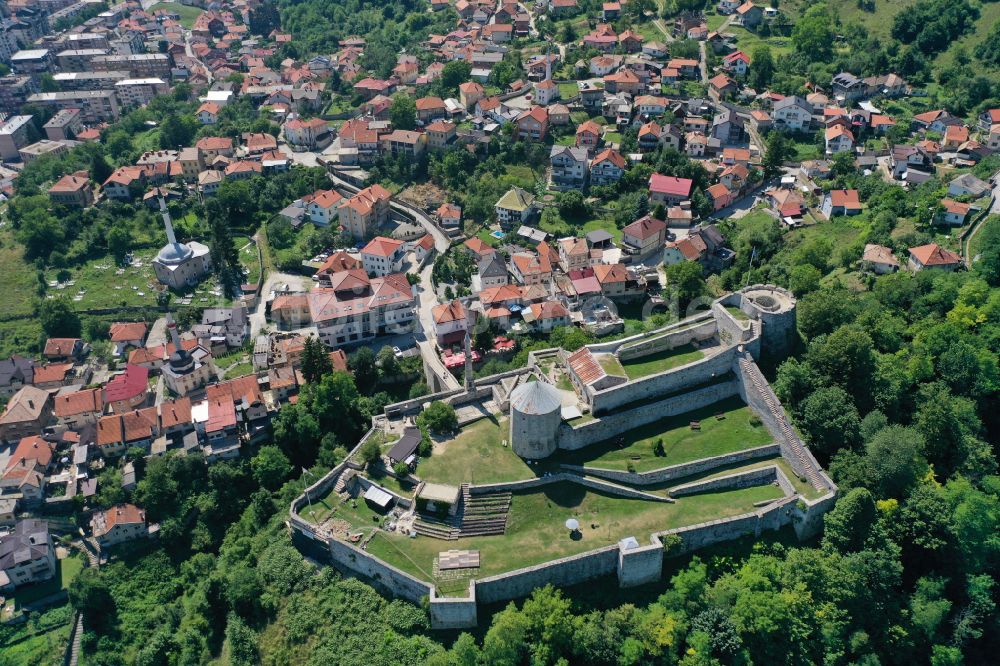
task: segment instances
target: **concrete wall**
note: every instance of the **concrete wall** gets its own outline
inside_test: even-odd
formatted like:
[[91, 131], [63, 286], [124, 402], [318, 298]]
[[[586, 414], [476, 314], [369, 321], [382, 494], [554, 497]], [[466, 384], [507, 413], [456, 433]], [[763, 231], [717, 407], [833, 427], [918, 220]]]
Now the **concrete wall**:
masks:
[[714, 377], [719, 377], [731, 371], [737, 348], [733, 347], [721, 351], [710, 357], [658, 374], [647, 377], [622, 385], [594, 393], [592, 397], [592, 411], [596, 416], [636, 402], [645, 402], [660, 396], [678, 392], [686, 388], [709, 381]]
[[660, 483], [712, 470], [716, 468], [739, 463], [743, 463], [780, 454], [780, 446], [775, 443], [719, 456], [709, 457], [645, 472], [632, 473], [625, 471], [611, 470], [586, 466], [564, 466], [567, 470], [628, 484], [641, 486]]
[[547, 584], [564, 587], [616, 572], [619, 550], [618, 544], [499, 575], [478, 580], [476, 584], [476, 600], [483, 604], [495, 603], [529, 596], [534, 590]]
[[610, 439], [628, 430], [649, 424], [664, 418], [696, 410], [739, 394], [739, 388], [735, 380], [713, 385], [684, 394], [624, 411], [608, 414], [574, 427], [567, 423], [562, 423], [559, 429], [558, 442], [560, 449], [575, 450]]
[[617, 352], [619, 358], [623, 361], [635, 359], [672, 349], [692, 342], [712, 339], [719, 330], [715, 319], [711, 318], [694, 324], [680, 330], [646, 338], [638, 342], [620, 347]]

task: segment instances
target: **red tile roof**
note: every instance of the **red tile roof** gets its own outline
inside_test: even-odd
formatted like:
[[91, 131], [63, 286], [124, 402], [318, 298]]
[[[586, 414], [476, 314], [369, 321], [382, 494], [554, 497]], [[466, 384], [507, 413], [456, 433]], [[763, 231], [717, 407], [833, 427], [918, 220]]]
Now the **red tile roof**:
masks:
[[674, 196], [686, 197], [690, 195], [693, 182], [691, 179], [668, 176], [657, 174], [651, 174], [649, 181], [649, 188], [652, 192]]
[[910, 255], [923, 266], [937, 266], [958, 264], [962, 262], [962, 258], [957, 254], [939, 246], [934, 243], [916, 247], [909, 249]]
[[141, 322], [120, 322], [111, 324], [109, 335], [112, 342], [124, 342], [136, 340], [141, 340], [145, 337], [147, 328], [145, 323]]
[[125, 372], [117, 376], [105, 385], [105, 401], [109, 403], [132, 399], [148, 390], [148, 382], [149, 370], [143, 366], [127, 364]]

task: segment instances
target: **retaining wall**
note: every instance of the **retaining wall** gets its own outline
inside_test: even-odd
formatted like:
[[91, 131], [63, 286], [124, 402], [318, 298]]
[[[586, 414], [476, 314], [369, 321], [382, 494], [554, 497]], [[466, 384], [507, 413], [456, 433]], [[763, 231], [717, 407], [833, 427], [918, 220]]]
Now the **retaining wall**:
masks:
[[673, 416], [699, 409], [733, 396], [739, 395], [738, 383], [734, 380], [714, 385], [624, 411], [606, 415], [574, 427], [564, 422], [559, 426], [558, 443], [559, 449], [576, 450], [600, 442], [608, 440], [626, 431], [652, 423], [666, 417]]
[[[783, 475], [777, 466], [772, 465], [752, 470], [745, 471], [682, 485], [670, 490], [670, 496], [677, 497], [713, 491], [740, 489], [765, 485], [778, 482], [778, 478]], [[782, 490], [786, 497], [793, 493], [788, 493], [783, 486]]]
[[710, 457], [645, 472], [629, 473], [631, 472], [583, 466], [564, 466], [567, 470], [633, 485], [647, 485], [660, 483], [712, 470], [716, 468], [781, 454], [780, 446], [776, 443], [718, 456]]
[[590, 399], [592, 412], [596, 415], [636, 402], [645, 402], [658, 396], [678, 392], [688, 387], [702, 383], [730, 372], [737, 353], [736, 347], [731, 347], [722, 350], [707, 358], [667, 371], [594, 393]]
[[578, 475], [564, 472], [557, 472], [544, 477], [508, 482], [470, 486], [470, 493], [476, 495], [497, 492], [521, 492], [557, 483], [567, 482], [577, 484], [593, 490], [619, 496], [624, 498], [669, 503], [674, 500], [664, 497], [594, 479], [582, 477]]
[[715, 318], [711, 318], [675, 332], [671, 332], [653, 337], [619, 348], [617, 353], [620, 360], [625, 361], [634, 359], [672, 349], [686, 344], [713, 338], [719, 330]]
[[739, 344], [747, 341], [753, 333], [750, 321], [739, 321], [726, 309], [726, 305], [739, 307], [741, 296], [737, 295], [732, 295], [713, 303], [712, 309], [715, 314], [719, 332], [719, 337], [723, 344]]

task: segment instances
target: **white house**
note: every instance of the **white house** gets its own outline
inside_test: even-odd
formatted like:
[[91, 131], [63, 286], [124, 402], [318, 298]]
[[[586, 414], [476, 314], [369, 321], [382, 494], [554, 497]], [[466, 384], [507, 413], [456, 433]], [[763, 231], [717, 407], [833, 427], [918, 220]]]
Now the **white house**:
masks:
[[402, 261], [405, 256], [405, 243], [394, 239], [383, 237], [375, 237], [361, 251], [363, 268], [368, 274], [380, 277], [399, 272], [401, 268]]

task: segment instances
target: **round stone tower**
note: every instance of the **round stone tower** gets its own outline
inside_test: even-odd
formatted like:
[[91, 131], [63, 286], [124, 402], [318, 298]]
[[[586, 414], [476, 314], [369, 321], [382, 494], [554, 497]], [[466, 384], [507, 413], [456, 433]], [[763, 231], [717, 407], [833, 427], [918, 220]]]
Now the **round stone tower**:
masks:
[[746, 287], [739, 292], [742, 296], [741, 309], [761, 322], [762, 351], [773, 358], [781, 359], [788, 355], [794, 347], [797, 336], [795, 307], [796, 299], [790, 291], [779, 286], [758, 284]]
[[559, 391], [549, 384], [539, 381], [532, 381], [515, 388], [511, 394], [510, 403], [510, 439], [513, 452], [526, 459], [539, 459], [547, 457], [557, 450], [558, 430], [561, 423], [561, 397]]

